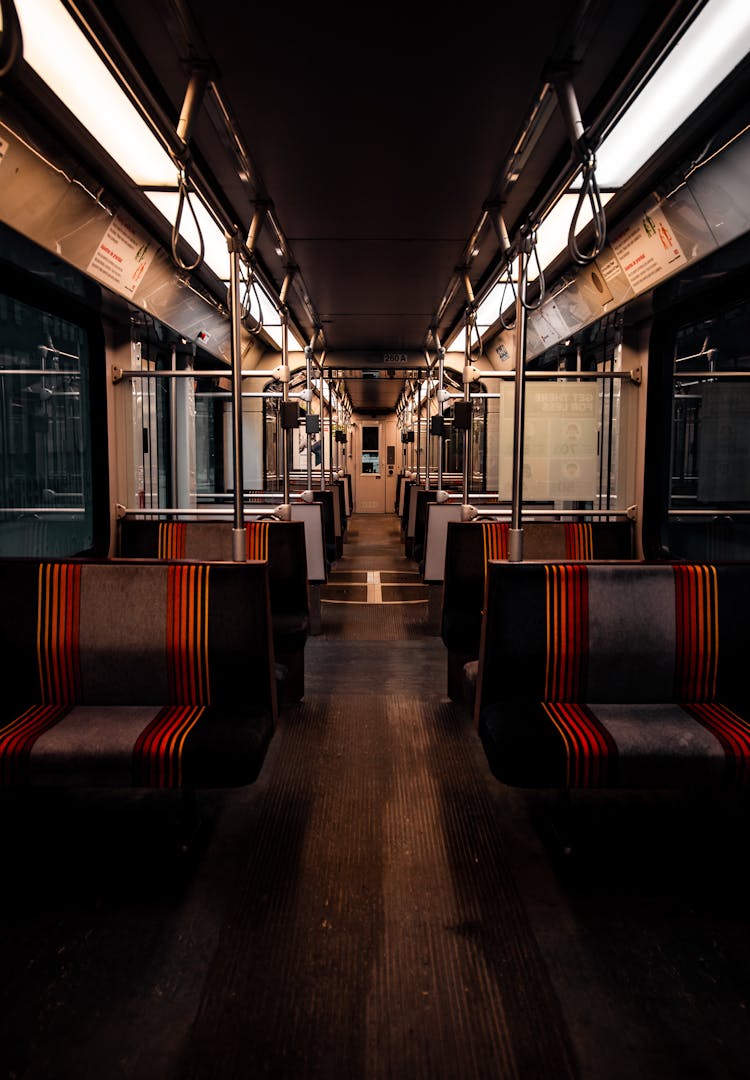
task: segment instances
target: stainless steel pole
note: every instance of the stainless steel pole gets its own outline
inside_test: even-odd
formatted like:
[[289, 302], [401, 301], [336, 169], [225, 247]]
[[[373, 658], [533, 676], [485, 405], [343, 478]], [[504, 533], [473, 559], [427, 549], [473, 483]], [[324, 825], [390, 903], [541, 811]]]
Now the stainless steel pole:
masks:
[[518, 562], [523, 560], [522, 500], [524, 419], [525, 413], [525, 366], [527, 311], [525, 304], [525, 269], [531, 254], [520, 247], [518, 257], [518, 285], [516, 299], [516, 325], [515, 344], [516, 348], [513, 453], [511, 522], [509, 530], [509, 561]]
[[232, 391], [233, 469], [234, 501], [233, 540], [233, 561], [245, 562], [247, 547], [244, 520], [243, 495], [244, 485], [242, 404], [241, 392], [242, 378], [240, 275], [240, 252], [243, 246], [241, 239], [234, 235], [228, 241], [230, 261], [231, 327]]
[[[442, 398], [442, 392], [444, 388], [444, 374], [445, 348], [439, 344], [437, 349], [439, 369], [438, 378], [438, 392], [439, 414], [441, 418], [444, 416], [444, 402]], [[445, 448], [445, 440], [442, 431], [439, 437], [438, 471], [437, 482], [437, 488], [439, 492], [442, 491], [443, 470], [443, 464]]]

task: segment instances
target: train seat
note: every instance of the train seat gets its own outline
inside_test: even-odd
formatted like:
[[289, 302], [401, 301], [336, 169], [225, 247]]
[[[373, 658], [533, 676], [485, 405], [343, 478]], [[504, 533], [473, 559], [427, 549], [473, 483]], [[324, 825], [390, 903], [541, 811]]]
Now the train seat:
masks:
[[[285, 666], [284, 701], [300, 701], [304, 695], [304, 650], [310, 630], [310, 597], [307, 571], [305, 527], [303, 521], [276, 521], [261, 520], [246, 522], [246, 558], [267, 560], [268, 564], [275, 660]], [[232, 561], [233, 527], [230, 521], [181, 521], [163, 522], [123, 517], [119, 524], [118, 556], [122, 558], [160, 558]]]
[[750, 593], [750, 564], [640, 563], [636, 562], [527, 564], [488, 562], [486, 603], [477, 673], [474, 718], [492, 774], [503, 783], [514, 786], [565, 790], [587, 788], [701, 789], [710, 785], [725, 788], [750, 784], [750, 702], [747, 689], [746, 624]]
[[[463, 674], [464, 664], [478, 658], [487, 561], [491, 559], [507, 560], [509, 527], [507, 522], [448, 521], [447, 526], [445, 564], [441, 612], [440, 633], [448, 652], [448, 695], [454, 701], [463, 701], [465, 688]], [[539, 521], [523, 524], [523, 555], [527, 560], [587, 560], [629, 559], [633, 557], [633, 523], [628, 521], [577, 523]]]
[[0, 786], [54, 786], [176, 788], [184, 791], [249, 785], [258, 777], [277, 722], [277, 679], [271, 630], [267, 563], [259, 561], [235, 564], [144, 560], [130, 563], [99, 560], [0, 559], [0, 586], [4, 600], [4, 617], [0, 624], [0, 653], [3, 659], [3, 694], [0, 706]]

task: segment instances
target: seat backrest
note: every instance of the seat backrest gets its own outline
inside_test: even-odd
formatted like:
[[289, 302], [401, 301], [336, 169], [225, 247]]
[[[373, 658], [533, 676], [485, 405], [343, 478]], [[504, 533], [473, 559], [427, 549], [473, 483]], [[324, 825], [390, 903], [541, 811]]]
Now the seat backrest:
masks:
[[337, 535], [335, 523], [335, 515], [333, 491], [327, 488], [322, 490], [317, 488], [313, 492], [313, 500], [322, 504], [323, 512], [324, 543], [327, 563], [332, 564], [337, 560]]
[[429, 489], [420, 488], [417, 492], [415, 509], [412, 558], [419, 563], [423, 562], [425, 550], [425, 540], [427, 513], [428, 504], [435, 502], [437, 495], [437, 490], [433, 488]]
[[[510, 524], [506, 521], [457, 522], [450, 520], [447, 524], [443, 595], [443, 623], [450, 622], [454, 613], [475, 616], [467, 651], [478, 648], [479, 619], [484, 595], [487, 560], [507, 560], [509, 553], [509, 536]], [[523, 525], [523, 556], [527, 560], [574, 559], [582, 560], [632, 558], [632, 523], [628, 521], [613, 522], [572, 523], [558, 522], [530, 522]]]
[[[228, 521], [159, 521], [125, 518], [120, 521], [118, 558], [145, 558], [196, 559], [204, 561], [233, 561], [233, 524]], [[264, 559], [268, 561], [272, 609], [276, 613], [292, 610], [309, 611], [305, 528], [301, 521], [246, 520], [246, 554], [248, 559]]]
[[0, 649], [5, 669], [3, 692], [8, 701], [46, 704], [75, 703], [87, 705], [240, 704], [251, 694], [256, 702], [277, 711], [267, 562], [224, 563], [160, 560], [78, 560], [0, 559], [0, 587], [4, 600], [4, 616], [0, 623]]
[[325, 542], [324, 507], [320, 501], [307, 502], [292, 502], [291, 509], [292, 521], [303, 523], [305, 535], [308, 581], [312, 585], [318, 585], [326, 583], [327, 578], [327, 563]]
[[449, 521], [460, 521], [461, 505], [456, 502], [429, 502], [426, 506], [426, 520], [424, 546], [424, 562], [422, 576], [424, 582], [430, 584], [441, 584], [444, 580], [447, 525]]
[[625, 561], [577, 563], [514, 563], [489, 561], [480, 645], [477, 693], [478, 709], [496, 701], [513, 700], [603, 703], [730, 702], [745, 697], [746, 615], [750, 601], [750, 564], [701, 564]]

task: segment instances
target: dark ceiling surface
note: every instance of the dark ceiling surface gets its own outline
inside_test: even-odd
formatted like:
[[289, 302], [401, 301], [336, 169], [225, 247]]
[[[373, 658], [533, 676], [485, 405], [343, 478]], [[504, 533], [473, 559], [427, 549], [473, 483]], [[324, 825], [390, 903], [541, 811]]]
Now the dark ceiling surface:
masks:
[[[179, 116], [191, 65], [206, 63], [226, 109], [223, 116], [209, 93], [195, 125], [191, 147], [197, 167], [209, 175], [238, 224], [247, 229], [257, 204], [267, 205], [286, 241], [287, 251], [277, 255], [278, 238], [266, 220], [257, 239], [257, 260], [278, 290], [288, 278], [287, 306], [305, 341], [315, 336], [316, 356], [325, 348], [326, 364], [377, 367], [387, 354], [403, 354], [411, 362], [447, 339], [463, 319], [467, 300], [465, 274], [476, 292], [489, 279], [500, 254], [494, 221], [499, 205], [513, 239], [539, 186], [570, 159], [570, 145], [559, 108], [554, 109], [516, 183], [507, 182], [507, 165], [541, 89], [561, 63], [568, 66], [585, 123], [675, 4], [632, 0], [539, 0], [532, 4], [498, 2], [487, 8], [401, 5], [389, 7], [329, 9], [320, 5], [228, 5], [216, 0], [114, 0], [87, 5], [107, 21], [170, 114]], [[250, 169], [245, 171], [225, 124], [229, 114]]]

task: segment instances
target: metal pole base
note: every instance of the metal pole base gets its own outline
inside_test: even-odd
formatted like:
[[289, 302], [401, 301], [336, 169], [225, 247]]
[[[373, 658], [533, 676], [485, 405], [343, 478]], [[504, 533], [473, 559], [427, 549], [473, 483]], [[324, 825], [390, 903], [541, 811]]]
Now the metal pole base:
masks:
[[233, 561], [238, 562], [243, 562], [247, 561], [247, 534], [245, 529], [239, 529], [233, 528], [232, 533], [232, 539]]
[[509, 548], [509, 562], [519, 562], [523, 560], [523, 528], [519, 529], [509, 528], [508, 532]]

